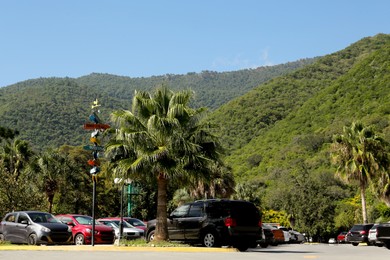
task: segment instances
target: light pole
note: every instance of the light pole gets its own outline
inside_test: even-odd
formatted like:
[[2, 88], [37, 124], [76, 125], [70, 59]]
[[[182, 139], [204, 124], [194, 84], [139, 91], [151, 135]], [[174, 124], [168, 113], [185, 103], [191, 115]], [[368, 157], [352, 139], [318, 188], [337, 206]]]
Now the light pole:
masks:
[[124, 182], [122, 178], [115, 178], [114, 181], [115, 184], [121, 184], [120, 188], [121, 192], [120, 199], [120, 216], [119, 231], [118, 244], [120, 244], [120, 241], [123, 236], [123, 201], [124, 187], [127, 185], [131, 184], [132, 180], [130, 179], [125, 179]]

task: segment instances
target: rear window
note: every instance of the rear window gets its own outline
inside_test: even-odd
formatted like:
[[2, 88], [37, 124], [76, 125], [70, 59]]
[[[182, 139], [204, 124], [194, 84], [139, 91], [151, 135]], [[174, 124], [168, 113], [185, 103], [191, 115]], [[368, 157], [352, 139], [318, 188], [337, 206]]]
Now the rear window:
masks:
[[231, 217], [236, 219], [238, 225], [249, 226], [258, 225], [260, 218], [259, 211], [254, 204], [248, 202], [242, 201], [218, 201], [214, 202], [210, 202], [207, 210], [209, 216], [213, 218], [220, 218]]
[[351, 230], [352, 231], [358, 231], [367, 230], [371, 228], [373, 226], [371, 225], [354, 225]]

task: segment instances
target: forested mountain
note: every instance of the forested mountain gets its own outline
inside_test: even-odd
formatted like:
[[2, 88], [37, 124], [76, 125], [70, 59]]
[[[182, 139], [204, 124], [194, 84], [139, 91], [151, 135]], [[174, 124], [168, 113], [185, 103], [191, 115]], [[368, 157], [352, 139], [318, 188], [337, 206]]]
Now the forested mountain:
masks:
[[333, 134], [342, 132], [342, 127], [349, 124], [353, 121], [361, 121], [367, 125], [371, 125], [390, 142], [390, 35], [381, 34], [374, 37], [365, 38], [343, 50], [321, 58], [315, 63], [288, 75], [276, 78], [254, 89], [241, 97], [230, 102], [215, 111], [212, 115], [213, 122], [218, 123], [222, 128], [221, 132], [223, 139], [228, 142], [231, 153], [227, 160], [233, 168], [234, 172], [239, 179], [266, 179], [270, 176], [282, 176], [290, 172], [296, 162], [300, 161], [310, 168], [320, 170], [331, 169], [326, 148], [332, 140]]
[[164, 84], [175, 90], [184, 89], [192, 89], [195, 93], [196, 98], [194, 106], [204, 106], [212, 110], [229, 101], [241, 95], [272, 78], [283, 75], [309, 64], [313, 63], [315, 59], [303, 59], [296, 62], [292, 62], [280, 65], [222, 73], [207, 71], [200, 73], [189, 73], [185, 75], [173, 75], [155, 76], [147, 78], [134, 78], [103, 74], [93, 74], [75, 79], [71, 78], [44, 78], [28, 80], [0, 89], [0, 125], [6, 127], [19, 130], [21, 139], [29, 140], [36, 149], [42, 150], [48, 147], [56, 147], [64, 144], [75, 145], [80, 145], [88, 141], [85, 141], [86, 135], [81, 126], [88, 118], [92, 101], [97, 98], [102, 104], [102, 118], [108, 120], [108, 116], [111, 111], [121, 108], [130, 108], [132, 96], [135, 90], [149, 90]]

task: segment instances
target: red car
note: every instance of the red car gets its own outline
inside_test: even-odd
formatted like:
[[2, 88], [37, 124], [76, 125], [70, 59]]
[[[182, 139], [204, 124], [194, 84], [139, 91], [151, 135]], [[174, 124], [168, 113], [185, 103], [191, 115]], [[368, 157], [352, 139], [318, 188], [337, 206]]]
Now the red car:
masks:
[[346, 236], [348, 232], [344, 232], [346, 231], [342, 232], [337, 236], [337, 243], [344, 243], [346, 242], [345, 237]]
[[[55, 217], [62, 222], [68, 225], [72, 230], [73, 240], [76, 245], [91, 244], [92, 236], [92, 221], [93, 221], [92, 217], [84, 215], [72, 214], [62, 214]], [[110, 244], [114, 243], [115, 237], [115, 233], [112, 228], [102, 224], [95, 220], [95, 227], [94, 244]]]

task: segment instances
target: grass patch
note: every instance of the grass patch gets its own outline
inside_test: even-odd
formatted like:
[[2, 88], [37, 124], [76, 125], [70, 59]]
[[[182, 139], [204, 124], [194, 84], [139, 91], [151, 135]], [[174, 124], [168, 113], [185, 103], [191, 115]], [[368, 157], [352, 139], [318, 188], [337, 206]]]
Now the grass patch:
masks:
[[8, 241], [0, 241], [0, 246], [8, 246], [12, 244]]
[[138, 247], [189, 247], [192, 245], [185, 244], [180, 242], [164, 241], [157, 241], [149, 242], [149, 243], [144, 239], [126, 240], [122, 239], [120, 242], [119, 246]]

